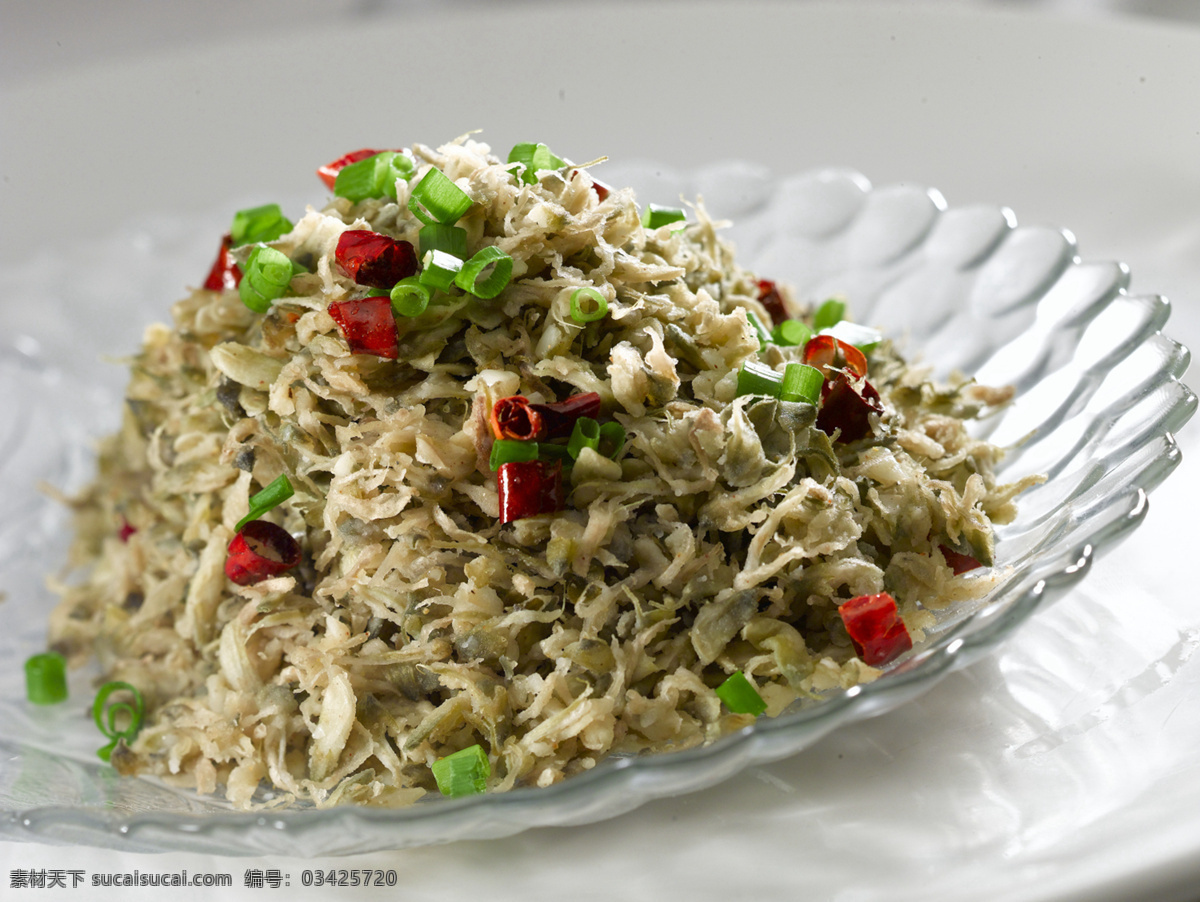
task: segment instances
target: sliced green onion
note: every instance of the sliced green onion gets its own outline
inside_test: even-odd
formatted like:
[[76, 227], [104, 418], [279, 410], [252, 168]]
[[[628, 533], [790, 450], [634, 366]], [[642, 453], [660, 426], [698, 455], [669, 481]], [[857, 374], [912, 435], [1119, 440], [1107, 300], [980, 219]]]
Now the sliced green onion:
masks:
[[460, 227], [438, 223], [432, 223], [422, 227], [419, 232], [419, 248], [422, 256], [430, 251], [435, 250], [443, 251], [461, 259], [467, 259], [467, 231]]
[[828, 334], [841, 341], [858, 348], [865, 353], [869, 353], [875, 349], [883, 337], [880, 330], [846, 320], [842, 320], [832, 326], [821, 330], [821, 334]]
[[598, 450], [602, 455], [614, 460], [618, 458], [624, 449], [627, 437], [626, 430], [618, 422], [607, 422], [600, 425]]
[[730, 711], [734, 713], [746, 713], [758, 716], [766, 710], [767, 705], [758, 692], [741, 671], [737, 671], [715, 689], [716, 694]]
[[66, 699], [68, 694], [65, 672], [65, 658], [54, 651], [34, 655], [27, 659], [24, 665], [26, 681], [27, 698], [30, 702], [40, 705], [56, 704]]
[[284, 295], [295, 272], [295, 268], [291, 260], [279, 250], [265, 246], [259, 246], [252, 251], [243, 270], [243, 277], [239, 285], [239, 294], [245, 306], [257, 313], [265, 313], [270, 307], [272, 301]]
[[244, 209], [236, 212], [230, 229], [230, 242], [233, 247], [251, 243], [272, 241], [292, 230], [293, 224], [283, 215], [279, 204], [268, 204], [257, 207]]
[[[570, 301], [570, 316], [577, 323], [584, 324], [601, 319], [608, 314], [608, 302], [597, 289], [590, 287], [584, 287], [576, 290], [572, 293]], [[585, 311], [583, 305], [584, 300], [592, 300], [592, 309]]]
[[337, 174], [334, 185], [334, 194], [356, 202], [371, 198], [386, 197], [397, 200], [396, 179], [410, 179], [415, 172], [415, 163], [409, 155], [402, 152], [386, 151], [345, 166]]
[[798, 320], [788, 319], [776, 325], [772, 332], [771, 336], [774, 343], [783, 346], [803, 346], [810, 340], [814, 333], [806, 324]]
[[472, 205], [470, 197], [442, 172], [435, 168], [431, 168], [412, 190], [408, 208], [422, 222], [426, 224], [440, 223], [444, 225], [454, 225]]
[[423, 284], [418, 276], [410, 276], [397, 283], [391, 290], [390, 296], [393, 309], [396, 314], [408, 317], [415, 317], [424, 313], [430, 303], [431, 291], [429, 287]]
[[819, 332], [840, 322], [845, 317], [845, 302], [836, 298], [831, 298], [822, 303], [818, 308], [814, 316], [814, 330]]
[[523, 168], [519, 177], [527, 184], [535, 184], [538, 180], [537, 173], [540, 171], [560, 169], [567, 165], [565, 161], [550, 151], [547, 145], [539, 143], [519, 143], [512, 148], [507, 159], [507, 163], [521, 163]]
[[745, 395], [764, 395], [778, 398], [782, 390], [782, 375], [767, 365], [752, 361], [746, 361], [738, 372], [737, 389], [736, 394], [740, 396]]
[[[126, 682], [114, 681], [101, 686], [93, 705], [93, 715], [94, 721], [103, 734], [113, 741], [97, 751], [98, 757], [107, 762], [118, 741], [122, 739], [132, 742], [141, 728], [144, 712], [144, 699], [137, 688]], [[105, 710], [105, 703], [112, 694], [119, 691], [127, 691], [133, 695], [133, 703], [121, 702], [111, 704]], [[118, 730], [117, 719], [122, 715], [128, 718], [126, 725]]]
[[814, 405], [818, 403], [824, 379], [820, 370], [814, 367], [800, 363], [787, 363], [783, 376], [780, 397], [784, 401], [798, 402], [803, 401]]
[[[511, 280], [513, 265], [512, 257], [496, 246], [488, 246], [481, 249], [465, 262], [454, 278], [454, 283], [464, 290], [482, 299], [493, 299]], [[488, 266], [493, 266], [491, 274], [484, 278], [479, 278]]]
[[686, 215], [682, 209], [678, 208], [662, 206], [655, 204], [649, 204], [643, 213], [642, 220], [644, 227], [653, 230], [674, 222], [686, 220]]
[[486, 782], [491, 773], [490, 764], [480, 745], [476, 744], [437, 760], [430, 767], [441, 794], [454, 798], [483, 793], [486, 789]]
[[568, 465], [572, 464], [573, 459], [570, 454], [568, 446], [565, 445], [543, 442], [537, 444], [538, 452], [538, 458], [544, 460], [558, 460], [562, 461]]
[[289, 498], [294, 494], [294, 489], [286, 473], [282, 473], [270, 484], [249, 499], [249, 509], [247, 514], [236, 524], [235, 531], [240, 531], [249, 521], [259, 519], [265, 514]]
[[758, 337], [760, 350], [764, 349], [767, 344], [772, 342], [772, 334], [767, 330], [762, 322], [754, 312], [747, 310], [746, 315], [747, 319]]
[[573, 430], [567, 444], [568, 452], [572, 459], [577, 459], [584, 448], [599, 449], [600, 441], [600, 424], [595, 420], [588, 417], [581, 417], [575, 421]]
[[448, 291], [464, 263], [460, 258], [442, 251], [433, 250], [423, 256], [423, 269], [419, 276], [420, 282], [424, 285], [442, 291]]
[[506, 463], [521, 462], [527, 462], [537, 459], [539, 455], [539, 443], [535, 442], [509, 439], [498, 439], [493, 442], [489, 462], [492, 471], [498, 470], [500, 466]]
[[532, 159], [532, 167], [535, 172], [549, 170], [556, 170], [565, 167], [567, 164], [565, 160], [559, 157], [550, 150], [547, 145], [539, 143], [535, 147]]

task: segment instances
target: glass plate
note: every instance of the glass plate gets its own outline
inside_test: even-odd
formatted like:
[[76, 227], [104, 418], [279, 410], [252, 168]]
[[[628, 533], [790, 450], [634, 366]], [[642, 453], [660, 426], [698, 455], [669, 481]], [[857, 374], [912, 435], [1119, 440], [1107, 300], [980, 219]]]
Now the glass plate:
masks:
[[140, 326], [166, 316], [167, 303], [204, 274], [233, 203], [207, 217], [138, 223], [101, 240], [39, 257], [3, 273], [10, 330], [0, 344], [0, 479], [0, 572], [7, 598], [0, 613], [0, 716], [0, 838], [86, 844], [142, 851], [174, 849], [227, 854], [345, 855], [462, 839], [506, 836], [536, 826], [581, 824], [612, 817], [654, 798], [702, 790], [749, 766], [792, 755], [843, 724], [888, 711], [925, 691], [946, 673], [991, 651], [1035, 611], [1083, 578], [1096, 555], [1111, 548], [1145, 517], [1148, 493], [1176, 467], [1181, 457], [1172, 435], [1195, 411], [1196, 398], [1181, 382], [1189, 352], [1160, 333], [1170, 311], [1163, 297], [1127, 294], [1129, 271], [1122, 263], [1080, 262], [1071, 233], [1041, 226], [1018, 226], [1011, 210], [984, 205], [949, 208], [937, 191], [907, 184], [876, 188], [855, 171], [825, 170], [778, 180], [749, 163], [726, 163], [689, 173], [649, 164], [607, 167], [606, 181], [637, 186], [641, 200], [668, 203], [700, 195], [713, 216], [731, 219], [741, 261], [765, 276], [791, 283], [803, 299], [846, 294], [855, 320], [881, 327], [941, 377], [960, 369], [989, 384], [1015, 384], [1016, 399], [998, 415], [976, 425], [976, 433], [1013, 449], [1002, 466], [1005, 479], [1040, 471], [1051, 478], [1022, 496], [1018, 520], [997, 530], [997, 564], [1004, 578], [981, 603], [947, 612], [926, 640], [874, 683], [831, 695], [823, 703], [754, 725], [704, 748], [651, 757], [616, 758], [555, 786], [456, 800], [429, 798], [408, 809], [300, 809], [247, 813], [151, 779], [122, 779], [94, 756], [100, 741], [88, 713], [89, 674], [73, 674], [69, 703], [44, 710], [25, 703], [21, 661], [44, 646], [46, 616], [54, 600], [44, 577], [62, 567], [67, 541], [67, 512], [37, 485], [77, 488], [90, 477], [89, 439], [115, 427], [125, 378], [122, 367], [95, 365], [98, 355], [133, 351]]

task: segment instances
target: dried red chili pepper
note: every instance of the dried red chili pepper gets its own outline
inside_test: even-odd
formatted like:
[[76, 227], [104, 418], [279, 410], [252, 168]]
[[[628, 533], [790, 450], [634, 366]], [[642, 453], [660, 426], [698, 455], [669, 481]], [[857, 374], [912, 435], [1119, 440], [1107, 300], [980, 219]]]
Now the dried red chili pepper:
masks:
[[758, 281], [758, 300], [764, 307], [772, 319], [772, 324], [776, 325], [790, 318], [786, 310], [782, 296], [775, 281], [763, 279]]
[[529, 400], [519, 395], [499, 399], [493, 406], [491, 413], [491, 424], [494, 436], [498, 439], [504, 439], [526, 441], [535, 441], [541, 438], [544, 427], [540, 413], [532, 409]]
[[493, 406], [490, 420], [495, 438], [528, 441], [540, 441], [551, 439], [569, 437], [577, 420], [583, 417], [595, 419], [600, 412], [601, 400], [599, 393], [589, 392], [572, 396], [562, 401], [545, 404], [529, 402], [524, 396], [512, 396], [499, 399]]
[[121, 525], [118, 534], [119, 539], [122, 543], [126, 543], [130, 537], [132, 535], [137, 532], [137, 528], [133, 526], [123, 517], [121, 517]]
[[541, 416], [544, 431], [539, 440], [569, 437], [578, 419], [585, 417], [596, 419], [600, 411], [601, 399], [599, 393], [589, 392], [572, 396], [562, 401], [547, 404], [531, 403], [529, 408]]
[[952, 569], [954, 574], [958, 575], [982, 567], [982, 563], [970, 555], [957, 552], [944, 544], [940, 544], [939, 548], [946, 562]]
[[216, 291], [236, 289], [242, 277], [242, 273], [229, 252], [231, 245], [231, 236], [227, 233], [223, 238], [216, 258], [203, 285], [204, 289]]
[[885, 592], [880, 594], [858, 596], [841, 604], [838, 609], [859, 658], [869, 666], [882, 666], [912, 648], [912, 641], [892, 596]]
[[866, 377], [868, 370], [868, 361], [861, 350], [831, 335], [826, 334], [815, 336], [808, 341], [803, 352], [803, 362], [820, 369], [827, 380], [830, 378], [830, 369], [844, 368], [850, 370], [859, 377]]
[[353, 354], [369, 354], [395, 360], [398, 356], [398, 334], [389, 296], [374, 296], [366, 298], [331, 302], [328, 309], [331, 316], [340, 327]]
[[836, 372], [833, 379], [827, 379], [822, 388], [821, 402], [816, 421], [817, 428], [830, 435], [836, 430], [840, 430], [838, 442], [852, 442], [864, 437], [871, 432], [870, 413], [883, 414], [883, 406], [878, 392], [864, 379], [854, 379], [845, 372]]
[[502, 524], [526, 517], [557, 512], [563, 508], [564, 498], [562, 483], [562, 462], [557, 460], [553, 461], [534, 460], [525, 462], [513, 462], [502, 464], [497, 471], [497, 486], [499, 498], [499, 516]]
[[264, 520], [251, 520], [239, 531], [229, 545], [225, 573], [230, 580], [239, 585], [249, 585], [270, 577], [277, 576], [298, 565], [301, 559], [301, 550], [299, 545], [289, 533], [275, 524]]
[[340, 170], [351, 164], [376, 155], [382, 151], [367, 149], [360, 149], [349, 153], [336, 160], [319, 167], [316, 171], [318, 175], [331, 191], [334, 190], [337, 175]]
[[382, 289], [391, 289], [398, 281], [416, 274], [418, 267], [416, 252], [411, 243], [368, 230], [348, 230], [341, 235], [335, 250], [335, 261], [352, 280], [361, 285]]

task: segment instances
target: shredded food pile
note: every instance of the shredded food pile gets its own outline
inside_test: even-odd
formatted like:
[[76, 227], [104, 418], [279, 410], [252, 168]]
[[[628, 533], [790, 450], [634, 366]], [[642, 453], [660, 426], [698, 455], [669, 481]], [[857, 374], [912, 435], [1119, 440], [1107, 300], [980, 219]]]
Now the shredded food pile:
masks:
[[[754, 324], [779, 318], [763, 306], [758, 276], [740, 268], [699, 201], [685, 220], [647, 228], [631, 189], [608, 189], [584, 168], [503, 163], [483, 144], [464, 138], [437, 149], [412, 146], [413, 175], [395, 179], [395, 197], [334, 198], [266, 244], [297, 264], [294, 275], [264, 313], [252, 311], [235, 287], [197, 289], [173, 307], [173, 326], [152, 325], [134, 359], [121, 430], [101, 443], [98, 480], [77, 499], [76, 579], [65, 581], [51, 625], [51, 645], [78, 665], [94, 657], [104, 678], [136, 685], [145, 697], [147, 721], [135, 741], [118, 743], [110, 759], [122, 774], [149, 774], [248, 806], [292, 803], [404, 805], [437, 788], [431, 764], [477, 744], [490, 764], [487, 792], [556, 783], [616, 753], [661, 752], [709, 743], [755, 719], [727, 707], [715, 691], [732, 674], [743, 673], [772, 716], [829, 691], [876, 678], [838, 608], [854, 598], [885, 593], [896, 602], [901, 630], [918, 642], [938, 608], [981, 597], [993, 585], [993, 524], [1011, 521], [1020, 484], [999, 485], [992, 474], [1000, 450], [967, 434], [964, 424], [1010, 396], [964, 379], [938, 386], [899, 359], [887, 338], [870, 348], [867, 380], [879, 396], [861, 438], [818, 428], [818, 404], [739, 392], [739, 375], [749, 361], [778, 372], [805, 359], [803, 346], [762, 342]], [[445, 174], [472, 202], [455, 226], [466, 231], [467, 256], [492, 245], [512, 259], [511, 280], [490, 300], [453, 287], [435, 291], [424, 313], [396, 317], [396, 357], [354, 352], [329, 305], [381, 294], [354, 281], [334, 258], [346, 230], [368, 230], [420, 247], [423, 224], [408, 206], [411, 192], [431, 168]], [[599, 421], [623, 426], [626, 441], [610, 455], [588, 447], [563, 466], [560, 509], [503, 523], [492, 453], [494, 403], [516, 396], [544, 405], [593, 391], [600, 399]], [[285, 572], [240, 586], [226, 575], [227, 557], [251, 498], [285, 473], [295, 494], [264, 515], [298, 541], [301, 562]], [[607, 314], [580, 323], [570, 312], [578, 288], [594, 288], [607, 302]], [[783, 315], [811, 324], [814, 310], [784, 293]], [[253, 248], [230, 251], [244, 267]]]

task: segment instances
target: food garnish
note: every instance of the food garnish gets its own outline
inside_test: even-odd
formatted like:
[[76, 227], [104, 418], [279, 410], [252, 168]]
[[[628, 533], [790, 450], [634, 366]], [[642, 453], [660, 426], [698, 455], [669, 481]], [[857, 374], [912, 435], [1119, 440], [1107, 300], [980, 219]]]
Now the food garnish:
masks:
[[33, 655], [27, 659], [24, 665], [26, 681], [26, 692], [28, 700], [33, 704], [42, 705], [56, 704], [66, 699], [68, 694], [65, 672], [66, 662], [62, 655], [55, 652], [46, 652]]
[[732, 674], [714, 690], [716, 694], [731, 712], [759, 716], [767, 710], [767, 704], [741, 670]]
[[867, 664], [873, 666], [882, 666], [912, 648], [912, 639], [899, 613], [895, 600], [886, 591], [875, 594], [858, 596], [839, 605], [838, 610], [859, 657]]
[[485, 792], [488, 778], [491, 774], [490, 764], [486, 754], [480, 745], [475, 744], [469, 747], [439, 759], [431, 765], [431, 770], [441, 794], [454, 798], [478, 794]]
[[346, 230], [339, 239], [335, 251], [335, 262], [358, 285], [390, 290], [396, 283], [417, 273], [418, 264], [415, 250], [410, 242], [397, 240], [369, 230]]
[[299, 564], [302, 556], [302, 550], [298, 542], [283, 528], [269, 521], [254, 519], [240, 527], [228, 547], [224, 571], [229, 580], [239, 585], [249, 585], [285, 573]]
[[326, 185], [330, 191], [334, 191], [337, 177], [341, 170], [352, 163], [358, 162], [375, 156], [382, 151], [370, 149], [360, 149], [346, 154], [336, 160], [317, 168], [317, 174]]
[[330, 302], [328, 309], [329, 315], [339, 326], [351, 352], [355, 354], [368, 354], [387, 359], [396, 359], [398, 355], [398, 332], [393, 313], [393, 303], [390, 296], [371, 296], [363, 298]]
[[236, 289], [242, 277], [242, 272], [234, 261], [230, 251], [232, 244], [230, 235], [226, 234], [222, 239], [217, 255], [203, 284], [204, 289], [215, 291], [220, 291]]
[[[96, 752], [101, 760], [108, 762], [118, 743], [122, 741], [127, 745], [134, 741], [143, 723], [145, 704], [142, 694], [135, 686], [123, 681], [109, 681], [101, 687], [94, 701], [92, 710], [94, 723], [111, 741]], [[132, 694], [132, 701], [107, 704], [109, 697], [115, 693], [123, 693]]]

